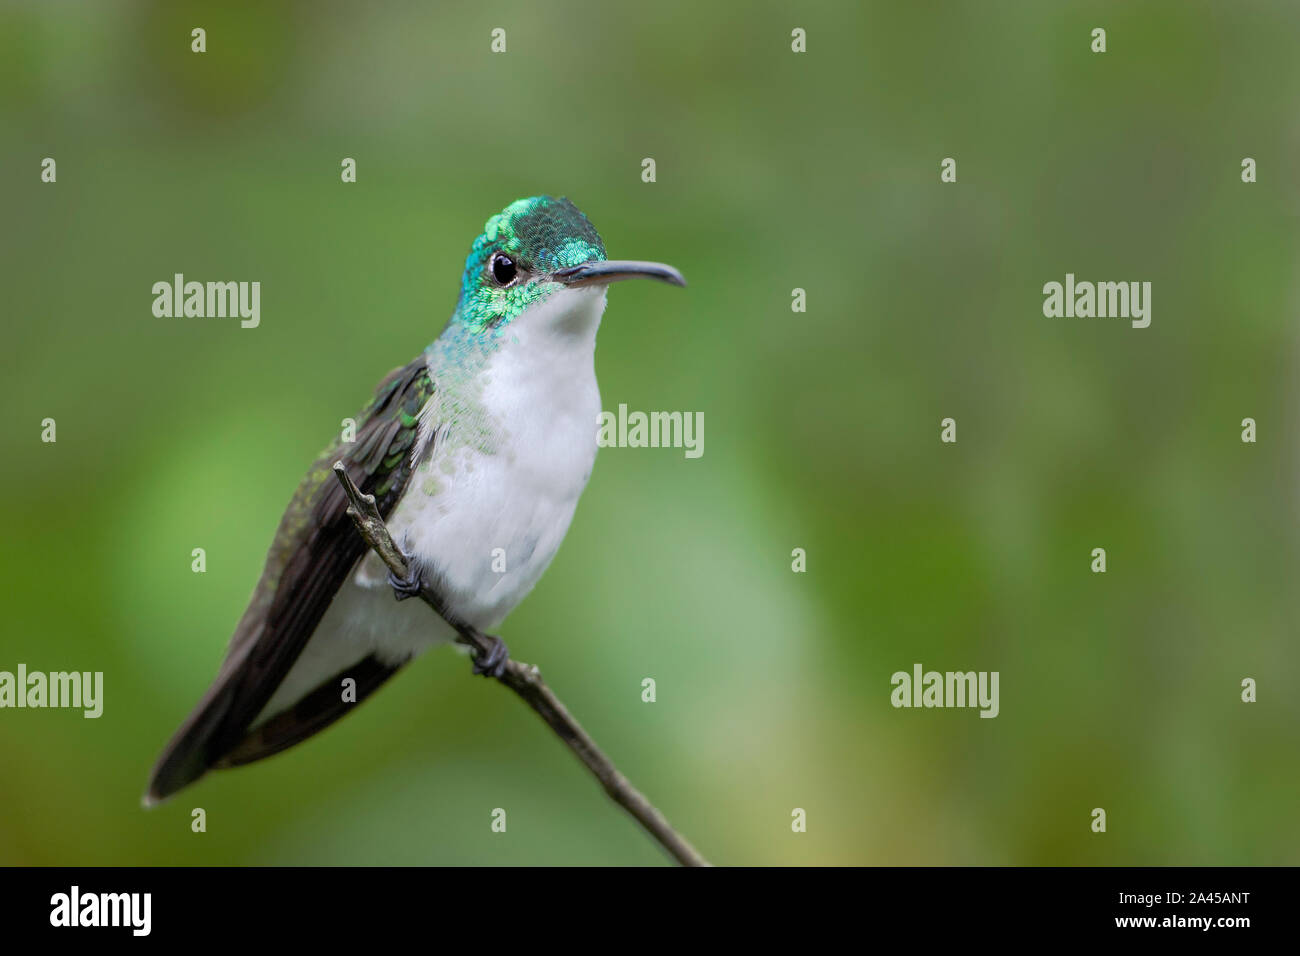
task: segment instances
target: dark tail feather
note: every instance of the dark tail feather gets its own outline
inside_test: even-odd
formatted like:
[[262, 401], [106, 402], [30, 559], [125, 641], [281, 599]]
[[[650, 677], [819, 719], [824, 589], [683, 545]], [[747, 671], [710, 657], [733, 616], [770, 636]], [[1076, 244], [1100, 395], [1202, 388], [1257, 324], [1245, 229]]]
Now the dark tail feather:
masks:
[[233, 685], [228, 671], [218, 679], [168, 743], [153, 769], [142, 803], [147, 807], [156, 805], [205, 774], [218, 755], [213, 752], [213, 742], [219, 735], [233, 695]]
[[[317, 733], [356, 707], [402, 667], [405, 662], [387, 665], [370, 655], [319, 685], [292, 707], [277, 714], [251, 730], [221, 756], [214, 766], [224, 768], [242, 765], [271, 756]], [[341, 683], [344, 678], [352, 678], [356, 683], [355, 701], [343, 701]]]
[[[237, 736], [225, 724], [233, 694], [232, 670], [222, 675], [170, 741], [154, 768], [143, 802], [146, 807], [156, 805], [204, 775], [209, 769], [233, 767], [271, 756], [315, 734], [349, 712], [402, 667], [403, 662], [387, 666], [371, 655], [319, 685], [292, 707]], [[356, 680], [356, 702], [342, 700], [341, 683], [345, 677]]]

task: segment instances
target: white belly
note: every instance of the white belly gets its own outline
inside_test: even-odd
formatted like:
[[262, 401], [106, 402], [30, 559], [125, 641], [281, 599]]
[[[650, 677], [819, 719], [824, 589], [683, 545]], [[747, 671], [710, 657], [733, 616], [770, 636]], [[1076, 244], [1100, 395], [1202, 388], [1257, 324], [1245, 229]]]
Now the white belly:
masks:
[[[604, 289], [561, 291], [515, 320], [504, 332], [503, 342], [473, 379], [473, 393], [431, 363], [436, 395], [422, 416], [422, 428], [436, 429], [432, 450], [423, 460], [387, 521], [395, 541], [421, 563], [426, 581], [435, 583], [457, 616], [487, 632], [495, 629], [535, 585], [559, 548], [594, 465], [600, 400], [594, 369], [594, 337], [605, 302]], [[371, 653], [388, 663], [399, 663], [435, 644], [454, 639], [454, 632], [420, 599], [396, 602], [379, 558], [370, 553], [356, 567], [261, 717], [276, 713], [330, 677]]]
[[[458, 616], [481, 629], [495, 628], [539, 580], [563, 540], [594, 463], [599, 396], [592, 371], [566, 382], [566, 395], [527, 394], [526, 373], [503, 360], [485, 391], [485, 408], [500, 409], [501, 438], [494, 450], [457, 443], [454, 433], [421, 465], [388, 523], [396, 541], [415, 556]], [[373, 559], [360, 567], [356, 580], [363, 586], [376, 586], [377, 560]]]

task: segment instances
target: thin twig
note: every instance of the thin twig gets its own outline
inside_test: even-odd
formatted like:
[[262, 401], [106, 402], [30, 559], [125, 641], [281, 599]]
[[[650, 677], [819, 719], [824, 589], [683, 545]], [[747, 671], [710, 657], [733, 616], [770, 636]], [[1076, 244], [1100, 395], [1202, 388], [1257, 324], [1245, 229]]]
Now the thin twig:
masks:
[[[624, 808], [683, 866], [709, 866], [707, 862], [682, 835], [675, 831], [662, 814], [619, 771], [544, 682], [537, 667], [510, 659], [497, 679], [512, 690], [537, 712], [596, 778], [609, 796]], [[342, 463], [337, 461], [333, 468], [350, 502], [347, 512], [363, 538], [398, 579], [407, 580], [410, 572], [405, 558], [391, 536], [372, 495], [363, 495], [348, 475]], [[476, 659], [484, 659], [493, 648], [494, 641], [450, 612], [442, 598], [423, 580], [418, 595], [458, 632], [458, 641], [469, 646]]]

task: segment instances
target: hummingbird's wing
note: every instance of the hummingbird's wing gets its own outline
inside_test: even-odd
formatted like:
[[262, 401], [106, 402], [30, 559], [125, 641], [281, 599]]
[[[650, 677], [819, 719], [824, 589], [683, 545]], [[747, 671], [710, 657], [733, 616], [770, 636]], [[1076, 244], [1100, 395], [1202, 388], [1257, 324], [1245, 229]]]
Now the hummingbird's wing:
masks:
[[[355, 442], [337, 441], [321, 455], [301, 483], [280, 524], [257, 587], [234, 634], [216, 680], [166, 748], [155, 767], [145, 799], [152, 803], [167, 797], [218, 764], [244, 763], [275, 753], [315, 733], [356, 705], [342, 702], [337, 681], [327, 681], [293, 706], [249, 732], [249, 728], [293, 665], [366, 546], [346, 512], [347, 499], [331, 468], [340, 459], [361, 492], [374, 494], [380, 514], [387, 517], [400, 498], [414, 468], [412, 454], [418, 438], [419, 415], [434, 391], [423, 356], [392, 372], [379, 386], [372, 402], [359, 417]], [[357, 703], [402, 666], [382, 663], [372, 656], [347, 669], [346, 676], [356, 679]]]

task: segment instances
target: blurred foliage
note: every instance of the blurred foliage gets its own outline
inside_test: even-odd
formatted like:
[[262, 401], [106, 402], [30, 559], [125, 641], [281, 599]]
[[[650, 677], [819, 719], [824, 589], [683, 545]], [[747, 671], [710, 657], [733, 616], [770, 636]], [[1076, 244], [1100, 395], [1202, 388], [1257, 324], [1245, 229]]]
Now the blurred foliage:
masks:
[[[568, 194], [592, 217], [613, 257], [662, 259], [683, 269], [691, 288], [615, 287], [596, 358], [606, 408], [703, 410], [706, 455], [690, 462], [677, 450], [604, 450], [564, 547], [540, 586], [502, 628], [625, 771], [716, 863], [1294, 864], [1300, 857], [1296, 628], [1297, 508], [1297, 8], [1285, 3], [774, 3], [534, 4], [10, 3], [0, 9], [0, 247], [4, 287], [0, 499], [8, 503], [0, 555], [0, 668], [104, 670], [106, 713], [94, 722], [73, 711], [0, 711], [0, 863], [658, 863], [665, 859], [512, 695], [476, 679], [454, 651], [429, 653], [349, 719], [281, 757], [207, 780], [149, 814], [137, 805], [152, 760], [213, 675], [285, 502], [308, 463], [381, 376], [432, 340], [451, 311], [464, 252], [486, 218], [519, 195]], [[1001, 671], [1001, 715], [891, 709], [889, 675], [913, 665]], [[151, 284], [175, 274], [262, 282], [262, 324], [153, 318]], [[1153, 282], [1153, 325], [1043, 318], [1041, 285], [1064, 277]], [[958, 444], [939, 443], [939, 419], [958, 418]], [[1109, 573], [1088, 574], [1090, 549], [1108, 550]], [[1243, 676], [1260, 680], [1259, 703], [1239, 703]], [[489, 30], [507, 28], [508, 54], [489, 54]], [[958, 184], [939, 184], [942, 157], [958, 159]], [[57, 185], [38, 182], [42, 157], [57, 158]], [[338, 181], [343, 156], [358, 159], [358, 184]], [[1242, 156], [1259, 161], [1259, 183], [1240, 183]], [[1108, 53], [1088, 52], [1093, 26], [1108, 29]], [[1244, 416], [1259, 421], [1259, 444], [1239, 442]], [[489, 832], [492, 808], [508, 809], [508, 834]], [[1110, 814], [1105, 837], [1087, 828], [1095, 806]], [[44, 417], [58, 419], [58, 444], [39, 443]], [[790, 833], [791, 808], [808, 810], [808, 833]], [[793, 287], [808, 289], [808, 313], [790, 313]], [[207, 53], [190, 53], [191, 27], [207, 29]], [[792, 27], [807, 29], [808, 53], [790, 53]], [[794, 546], [808, 549], [808, 573], [790, 573]], [[194, 806], [207, 809], [208, 833], [189, 832]], [[639, 181], [644, 156], [657, 159], [658, 183]], [[658, 703], [640, 702], [644, 676], [658, 680]], [[193, 547], [207, 549], [208, 573], [190, 572]]]

